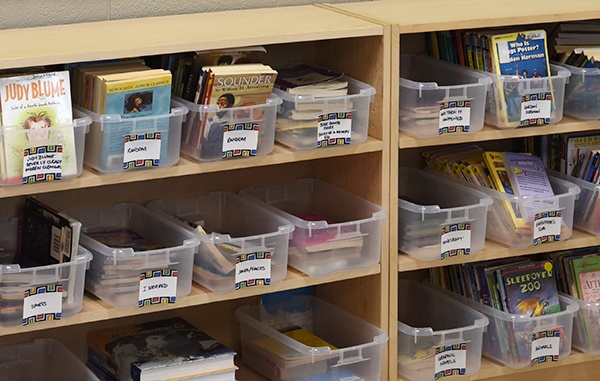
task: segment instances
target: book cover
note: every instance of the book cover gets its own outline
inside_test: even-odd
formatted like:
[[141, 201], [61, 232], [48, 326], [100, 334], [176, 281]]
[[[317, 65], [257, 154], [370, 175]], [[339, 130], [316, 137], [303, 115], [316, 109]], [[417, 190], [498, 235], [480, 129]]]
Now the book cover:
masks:
[[192, 136], [191, 144], [201, 148], [201, 156], [208, 158], [222, 157], [224, 129], [227, 125], [234, 122], [239, 123], [249, 122], [258, 123], [258, 130], [249, 130], [248, 134], [260, 133], [261, 109], [255, 109], [260, 114], [246, 115], [243, 110], [227, 110], [232, 108], [259, 105], [265, 104], [270, 97], [278, 73], [269, 66], [261, 64], [238, 64], [222, 66], [210, 66], [204, 68], [204, 76], [208, 76], [206, 87], [202, 99], [202, 104], [211, 106], [208, 112], [204, 113], [198, 120], [195, 128], [199, 136]]
[[[550, 69], [547, 47], [546, 31], [540, 29], [514, 32], [489, 36], [492, 54], [492, 72], [498, 75], [512, 77], [521, 79], [528, 78], [549, 77]], [[509, 80], [504, 83], [498, 81], [495, 95], [497, 115], [502, 125], [509, 127], [519, 127], [521, 123], [521, 100], [523, 90], [518, 88], [523, 84], [519, 81]]]
[[[37, 73], [6, 77], [0, 77], [0, 105], [3, 130], [1, 146], [3, 163], [1, 173], [4, 182], [16, 183], [54, 180], [77, 174], [77, 162], [71, 99], [71, 93], [68, 70], [54, 72]], [[44, 159], [45, 155], [52, 155], [52, 166]]]
[[597, 254], [593, 255], [574, 259], [571, 263], [573, 274], [577, 288], [578, 298], [584, 301], [593, 303], [600, 302], [600, 256]]
[[525, 153], [509, 152], [504, 152], [502, 155], [504, 160], [508, 175], [515, 193], [520, 196], [532, 196], [537, 198], [552, 197], [554, 193], [544, 166], [540, 157]]
[[172, 318], [168, 319], [93, 331], [88, 332], [87, 339], [89, 348], [116, 366], [119, 379], [124, 380], [161, 380], [213, 372], [220, 370], [225, 370], [235, 367], [233, 360], [235, 352], [220, 343], [182, 318]]
[[502, 281], [506, 292], [506, 300], [507, 312], [513, 314], [526, 314], [533, 317], [555, 313], [560, 311], [560, 306], [553, 263], [551, 260], [539, 261], [511, 266], [505, 268], [501, 270]]
[[313, 65], [301, 63], [293, 66], [278, 69], [279, 74], [276, 81], [276, 87], [292, 94], [310, 94], [312, 90], [338, 90], [347, 86], [347, 82], [338, 80], [343, 76], [343, 73]]
[[119, 117], [120, 121], [113, 120], [105, 123], [103, 131], [94, 131], [103, 135], [98, 137], [101, 143], [100, 158], [101, 163], [122, 163], [127, 169], [125, 154], [126, 142], [132, 142], [141, 136], [149, 145], [156, 141], [158, 146], [148, 150], [153, 152], [154, 156], [149, 153], [145, 159], [153, 161], [153, 165], [160, 163], [160, 160], [167, 157], [169, 142], [168, 134], [170, 118], [161, 116], [168, 115], [171, 110], [171, 88], [172, 76], [169, 71], [161, 70], [150, 70], [137, 72], [115, 74], [103, 77], [103, 85], [101, 95], [96, 98], [103, 100], [98, 107], [101, 114]]

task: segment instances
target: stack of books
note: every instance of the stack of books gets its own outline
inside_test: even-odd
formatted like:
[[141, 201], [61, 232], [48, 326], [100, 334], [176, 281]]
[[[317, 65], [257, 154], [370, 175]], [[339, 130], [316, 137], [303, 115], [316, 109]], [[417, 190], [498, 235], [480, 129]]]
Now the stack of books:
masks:
[[101, 380], [138, 381], [157, 381], [170, 379], [204, 381], [234, 381], [237, 368], [234, 364], [235, 352], [221, 344], [205, 333], [181, 318], [170, 319], [87, 332], [88, 358], [87, 365]]
[[[326, 104], [320, 101], [325, 98], [343, 97], [348, 94], [348, 82], [342, 79], [343, 73], [309, 64], [298, 64], [278, 70], [279, 74], [275, 83], [275, 87], [287, 95], [283, 102], [276, 121], [276, 127], [278, 131], [291, 131], [299, 138], [316, 135], [315, 130], [317, 129], [319, 116], [324, 113], [325, 109], [339, 111], [351, 111], [353, 102], [345, 103], [340, 101]], [[306, 97], [310, 102], [304, 102], [301, 97]]]

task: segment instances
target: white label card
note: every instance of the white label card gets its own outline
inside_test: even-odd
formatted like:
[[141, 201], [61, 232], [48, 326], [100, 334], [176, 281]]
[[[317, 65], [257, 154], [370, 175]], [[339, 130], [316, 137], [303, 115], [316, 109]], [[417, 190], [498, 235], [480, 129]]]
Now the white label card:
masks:
[[440, 106], [439, 117], [439, 128], [438, 133], [439, 135], [464, 132], [469, 132], [470, 122], [470, 101], [455, 101], [453, 102], [445, 102]]
[[344, 112], [342, 113], [333, 113], [320, 115], [318, 119], [317, 132], [317, 148], [334, 145], [338, 145], [351, 144], [352, 126], [352, 114], [348, 112]]
[[459, 344], [443, 346], [436, 348], [435, 355], [435, 368], [434, 379], [439, 379], [443, 377], [448, 377], [458, 375], [466, 375], [467, 369], [467, 343], [461, 343]]
[[551, 330], [533, 333], [531, 336], [531, 366], [541, 363], [553, 362], [559, 360], [560, 338], [561, 334], [559, 328]]
[[271, 252], [267, 251], [240, 255], [236, 258], [235, 273], [235, 290], [247, 287], [266, 285], [270, 285], [271, 281]]
[[140, 277], [138, 305], [140, 307], [156, 304], [160, 304], [175, 303], [177, 290], [177, 270], [157, 270], [141, 273]]
[[61, 179], [62, 173], [63, 158], [62, 145], [56, 145], [54, 146], [48, 146], [32, 147], [27, 149], [23, 156], [23, 183], [30, 183], [34, 182]]
[[447, 226], [442, 229], [441, 240], [441, 249], [440, 258], [442, 259], [462, 255], [469, 255], [471, 248], [471, 225], [468, 223], [460, 223]]
[[259, 130], [248, 130], [244, 129], [242, 130], [231, 130], [223, 132], [223, 143], [222, 150], [223, 152], [234, 151], [256, 151], [258, 146]]
[[535, 214], [534, 219], [534, 245], [549, 242], [559, 241], [560, 237], [562, 220], [562, 211], [549, 211]]
[[62, 313], [62, 286], [48, 285], [50, 286], [42, 286], [33, 288], [26, 291], [23, 300], [23, 325], [27, 325], [34, 322], [52, 320], [59, 320]]
[[523, 101], [521, 104], [521, 121], [527, 121], [531, 119], [537, 119], [535, 120], [546, 119], [550, 119], [551, 115], [551, 103], [552, 103], [550, 99], [545, 99], [543, 100], [533, 100]]
[[123, 159], [124, 163], [151, 161], [156, 161], [160, 159], [161, 145], [161, 139], [147, 139], [138, 139], [126, 141], [124, 145], [124, 155]]

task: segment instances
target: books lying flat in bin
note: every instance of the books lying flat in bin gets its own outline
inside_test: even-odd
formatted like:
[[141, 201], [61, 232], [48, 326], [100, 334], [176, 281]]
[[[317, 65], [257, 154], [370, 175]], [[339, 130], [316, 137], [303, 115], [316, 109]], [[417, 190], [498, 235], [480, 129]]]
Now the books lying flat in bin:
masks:
[[120, 381], [156, 381], [168, 379], [198, 377], [222, 372], [234, 379], [236, 367], [234, 363], [235, 352], [181, 318], [168, 319], [93, 331], [88, 332], [87, 339], [89, 350], [88, 360], [98, 367], [106, 371]]

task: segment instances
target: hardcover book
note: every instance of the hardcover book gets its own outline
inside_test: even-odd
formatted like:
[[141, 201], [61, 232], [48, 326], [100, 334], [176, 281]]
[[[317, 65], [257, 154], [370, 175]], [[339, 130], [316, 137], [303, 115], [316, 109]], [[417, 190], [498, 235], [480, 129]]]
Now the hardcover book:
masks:
[[118, 368], [117, 377], [121, 380], [146, 381], [182, 378], [197, 376], [235, 369], [234, 360], [235, 352], [223, 345], [182, 318], [174, 318], [163, 320], [88, 332], [88, 347], [104, 358], [108, 359]]
[[596, 254], [592, 256], [577, 258], [572, 261], [571, 264], [574, 277], [577, 288], [578, 298], [586, 302], [596, 303], [600, 301], [600, 256]]
[[555, 269], [551, 260], [543, 260], [534, 262], [516, 265], [507, 267], [501, 270], [502, 281], [506, 294], [506, 298], [505, 303], [507, 308], [507, 312], [513, 314], [526, 314], [533, 317], [555, 313], [560, 311], [556, 280], [554, 273]]

